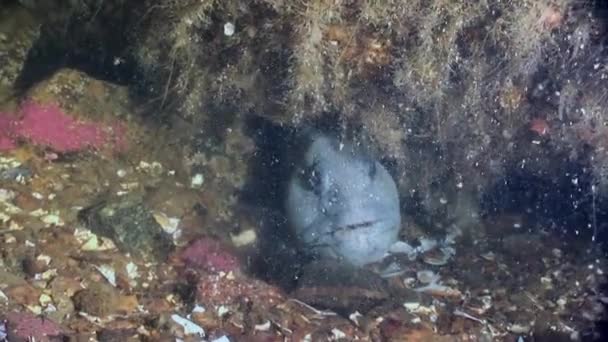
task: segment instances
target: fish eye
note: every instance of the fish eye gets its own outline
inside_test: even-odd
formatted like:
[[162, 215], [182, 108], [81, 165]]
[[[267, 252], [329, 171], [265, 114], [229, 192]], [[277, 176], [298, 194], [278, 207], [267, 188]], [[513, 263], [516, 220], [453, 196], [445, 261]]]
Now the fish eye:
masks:
[[316, 194], [320, 194], [321, 177], [320, 173], [318, 169], [318, 161], [315, 160], [312, 164], [305, 167], [301, 170], [301, 180], [304, 188], [309, 191], [313, 191]]

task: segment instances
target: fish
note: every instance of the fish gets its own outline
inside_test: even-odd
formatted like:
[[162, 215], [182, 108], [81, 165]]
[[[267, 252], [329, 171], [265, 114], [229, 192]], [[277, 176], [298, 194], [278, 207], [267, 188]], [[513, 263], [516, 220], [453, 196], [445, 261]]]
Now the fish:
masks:
[[365, 149], [351, 141], [343, 141], [323, 133], [317, 132], [311, 134], [301, 148], [303, 153], [288, 180], [285, 207], [286, 218], [299, 247], [307, 253], [318, 258], [335, 259], [356, 266], [362, 266], [382, 260], [387, 254], [390, 248], [398, 239], [401, 224], [400, 203], [397, 187], [394, 180], [386, 168]]

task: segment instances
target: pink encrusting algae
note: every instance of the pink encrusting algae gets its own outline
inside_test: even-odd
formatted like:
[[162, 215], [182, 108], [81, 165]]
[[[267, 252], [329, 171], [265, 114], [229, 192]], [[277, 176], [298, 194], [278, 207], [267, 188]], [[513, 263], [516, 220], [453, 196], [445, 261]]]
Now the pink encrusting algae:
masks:
[[9, 114], [5, 113], [0, 113], [0, 151], [5, 151], [14, 149], [16, 146], [14, 141], [12, 137], [13, 127], [14, 122], [9, 118]]
[[0, 113], [0, 150], [9, 150], [15, 148], [17, 141], [25, 140], [35, 145], [46, 147], [53, 151], [60, 153], [83, 151], [88, 148], [99, 149], [111, 143], [115, 149], [122, 150], [127, 146], [124, 138], [125, 128], [121, 125], [117, 124], [105, 126], [99, 123], [78, 121], [64, 112], [55, 104], [39, 104], [31, 101], [25, 103], [20, 109], [21, 119], [11, 119], [7, 113]]
[[197, 269], [203, 269], [209, 271], [222, 271], [227, 272], [236, 270], [239, 266], [238, 258], [227, 250], [225, 246], [220, 241], [207, 237], [202, 237], [192, 242], [177, 254], [179, 260], [184, 263], [186, 267]]

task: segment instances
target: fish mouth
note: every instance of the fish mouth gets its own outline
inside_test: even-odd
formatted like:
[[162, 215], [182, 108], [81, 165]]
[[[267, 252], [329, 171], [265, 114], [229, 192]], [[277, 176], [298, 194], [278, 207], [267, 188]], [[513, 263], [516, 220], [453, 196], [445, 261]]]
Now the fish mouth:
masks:
[[370, 221], [366, 221], [344, 225], [336, 227], [335, 232], [354, 230], [361, 229], [369, 228], [380, 222], [382, 222], [382, 220], [372, 220]]
[[[334, 223], [329, 226], [327, 231], [306, 236], [303, 234], [298, 234], [298, 237], [304, 241], [307, 241], [307, 245], [314, 248], [321, 247], [330, 247], [340, 240], [345, 239], [350, 239], [352, 235], [369, 234], [381, 234], [385, 231], [390, 231], [392, 228], [390, 224], [385, 224], [389, 221], [385, 219], [369, 219], [363, 221], [345, 224], [340, 224]], [[307, 230], [308, 233], [311, 230]]]
[[379, 219], [377, 220], [370, 220], [354, 223], [343, 225], [332, 225], [330, 230], [318, 235], [312, 239], [312, 244], [319, 246], [324, 245], [324, 243], [319, 243], [319, 241], [329, 237], [336, 238], [334, 237], [342, 235], [347, 235], [350, 233], [361, 230], [370, 229], [375, 228], [373, 227], [380, 223], [384, 221]]
[[344, 225], [337, 226], [332, 233], [337, 234], [343, 232], [347, 233], [348, 232], [356, 230], [359, 230], [372, 228], [383, 221], [384, 220], [379, 219], [375, 220], [370, 220]]

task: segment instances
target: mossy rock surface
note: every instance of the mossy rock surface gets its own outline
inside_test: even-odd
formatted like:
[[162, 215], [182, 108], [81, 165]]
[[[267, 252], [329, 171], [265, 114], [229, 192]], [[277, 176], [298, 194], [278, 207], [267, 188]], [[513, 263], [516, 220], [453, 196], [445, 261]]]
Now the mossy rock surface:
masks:
[[127, 196], [102, 203], [86, 209], [81, 212], [81, 218], [85, 220], [89, 229], [95, 233], [112, 239], [120, 249], [137, 257], [149, 260], [164, 261], [173, 248], [171, 240], [154, 218], [151, 212], [138, 196]]

